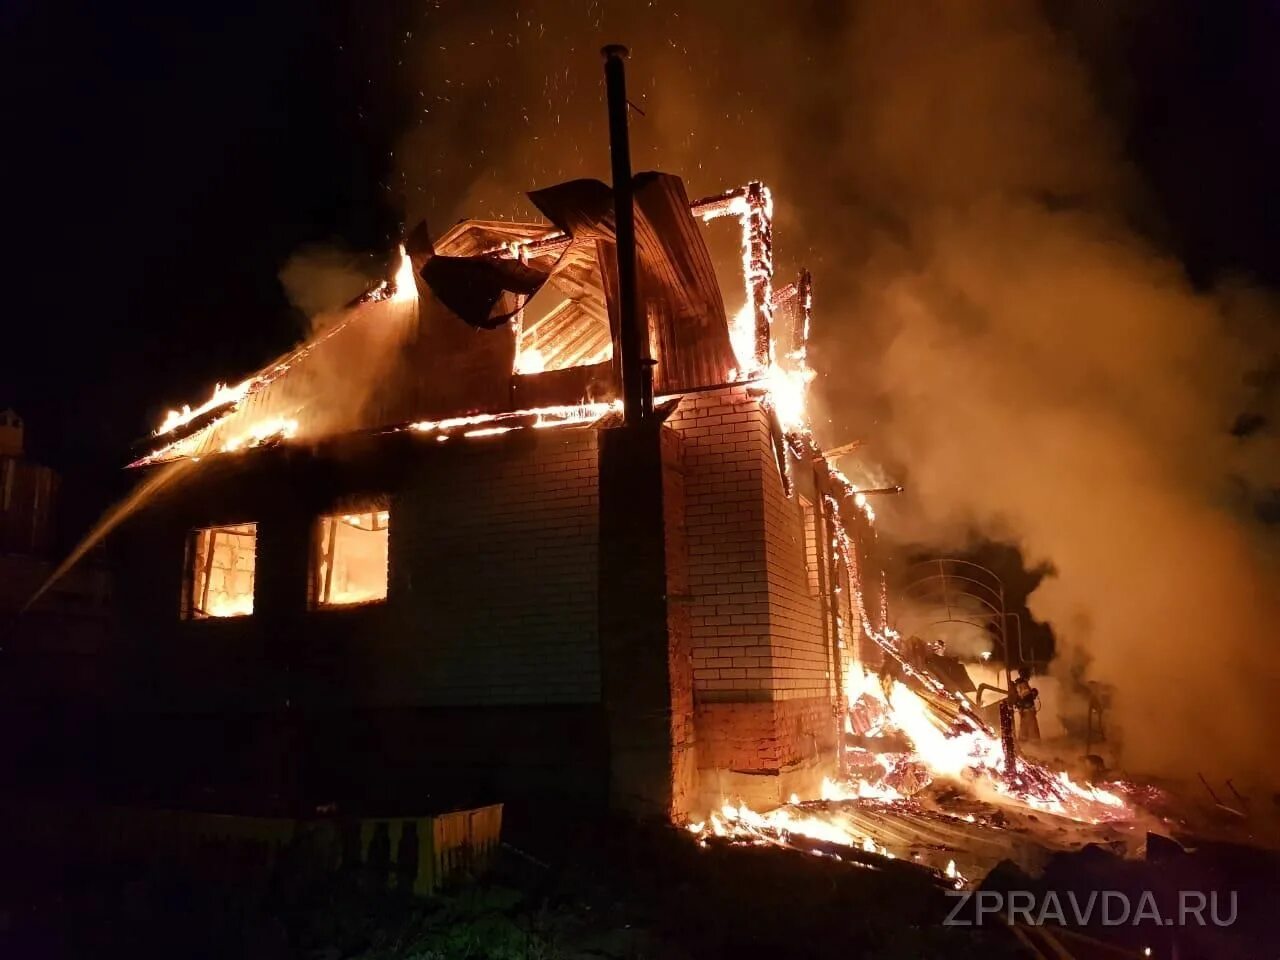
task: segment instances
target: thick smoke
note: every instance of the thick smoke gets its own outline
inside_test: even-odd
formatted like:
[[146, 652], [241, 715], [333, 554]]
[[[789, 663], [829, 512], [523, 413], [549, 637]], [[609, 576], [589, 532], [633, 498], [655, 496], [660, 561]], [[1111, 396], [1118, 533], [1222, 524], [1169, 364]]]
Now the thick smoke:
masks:
[[[874, 325], [878, 347], [865, 369], [887, 404], [871, 449], [903, 469], [913, 497], [887, 518], [897, 534], [945, 548], [976, 534], [1017, 543], [1030, 563], [1047, 563], [1055, 571], [1029, 599], [1032, 613], [1055, 628], [1063, 661], [1082, 650], [1091, 675], [1119, 688], [1113, 715], [1130, 764], [1147, 769], [1253, 777], [1273, 754], [1277, 669], [1267, 645], [1277, 622], [1276, 573], [1247, 517], [1232, 500], [1233, 481], [1262, 464], [1228, 429], [1247, 404], [1252, 333], [1233, 297], [1193, 290], [1176, 264], [1127, 227], [1142, 198], [1068, 44], [1030, 7], [879, 5], [862, 11], [851, 26], [852, 91], [863, 107], [862, 147], [845, 155], [844, 172], [891, 211], [895, 230], [875, 233], [856, 269], [851, 326]], [[827, 341], [828, 372], [854, 360], [862, 345], [851, 336]]]
[[333, 244], [312, 244], [297, 249], [280, 269], [279, 280], [291, 304], [308, 318], [309, 333], [316, 333], [325, 325], [324, 320], [332, 317], [386, 274], [390, 268], [373, 257]]
[[1069, 38], [1033, 3], [886, 2], [735, 5], [729, 15], [700, 4], [523, 3], [518, 10], [435, 14], [420, 58], [407, 57], [407, 81], [419, 103], [397, 156], [408, 219], [510, 214], [523, 190], [570, 177], [608, 174], [598, 47], [611, 39], [631, 44], [636, 166], [681, 173], [697, 196], [759, 176], [775, 188], [780, 269], [810, 265], [817, 279], [815, 345], [819, 431], [832, 443], [864, 437], [868, 469], [907, 481], [910, 494], [880, 510], [887, 534], [947, 551], [982, 537], [1018, 544], [1028, 561], [1054, 570], [1030, 599], [1034, 614], [1052, 625], [1064, 660], [1087, 659], [1090, 675], [1119, 688], [1111, 719], [1134, 769], [1264, 778], [1273, 768], [1280, 667], [1269, 649], [1280, 611], [1274, 559], [1242, 495], [1275, 484], [1274, 437], [1234, 438], [1229, 428], [1251, 402], [1246, 375], [1275, 349], [1259, 337], [1274, 326], [1264, 298], [1243, 286], [1201, 291], [1135, 222], [1158, 222]]

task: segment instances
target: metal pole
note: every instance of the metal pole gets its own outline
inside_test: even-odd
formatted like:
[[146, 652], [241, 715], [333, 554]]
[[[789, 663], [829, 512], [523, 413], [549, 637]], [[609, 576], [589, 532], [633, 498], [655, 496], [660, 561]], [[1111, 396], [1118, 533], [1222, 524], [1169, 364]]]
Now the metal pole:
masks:
[[649, 417], [652, 412], [652, 388], [646, 389], [645, 382], [653, 374], [647, 359], [647, 320], [638, 308], [636, 250], [633, 197], [624, 61], [629, 54], [625, 46], [613, 44], [603, 47], [610, 139], [611, 165], [615, 206], [617, 271], [618, 275], [621, 372], [625, 423], [633, 425]]
[[829, 636], [832, 668], [836, 695], [835, 723], [836, 767], [838, 774], [844, 776], [846, 769], [844, 735], [845, 719], [848, 708], [843, 681], [843, 664], [840, 644], [838, 596], [836, 590], [839, 580], [836, 554], [832, 547], [834, 518], [830, 517], [824, 501], [825, 493], [819, 484], [814, 510], [815, 540], [815, 561], [818, 565], [819, 583], [822, 610], [824, 639]]
[[881, 495], [894, 495], [902, 493], [905, 488], [901, 485], [895, 485], [891, 486], [868, 489], [861, 489], [856, 491], [864, 496]]

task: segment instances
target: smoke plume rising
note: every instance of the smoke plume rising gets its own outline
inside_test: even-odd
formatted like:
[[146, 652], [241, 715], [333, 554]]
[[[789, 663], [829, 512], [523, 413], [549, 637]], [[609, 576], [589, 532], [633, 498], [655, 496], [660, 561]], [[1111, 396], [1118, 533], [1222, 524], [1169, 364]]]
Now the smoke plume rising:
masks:
[[1126, 763], [1143, 770], [1260, 777], [1273, 767], [1280, 680], [1270, 645], [1280, 611], [1274, 553], [1242, 494], [1277, 483], [1274, 434], [1232, 435], [1231, 426], [1253, 403], [1247, 374], [1275, 353], [1275, 320], [1264, 296], [1241, 283], [1198, 289], [1143, 226], [1159, 220], [1072, 40], [1036, 3], [876, 2], [804, 5], [745, 2], [722, 14], [706, 4], [526, 3], [438, 13], [420, 57], [406, 56], [406, 85], [417, 105], [397, 157], [407, 220], [510, 214], [523, 190], [578, 176], [607, 176], [607, 146], [597, 49], [608, 40], [632, 45], [631, 99], [646, 112], [633, 118], [634, 166], [680, 173], [695, 197], [759, 177], [774, 187], [780, 280], [803, 262], [815, 271], [818, 431], [832, 444], [862, 436], [867, 469], [905, 480], [910, 494], [881, 510], [887, 535], [943, 551], [986, 538], [1017, 544], [1028, 562], [1054, 570], [1030, 599], [1031, 610], [1055, 630], [1060, 655], [1087, 658], [1091, 676], [1119, 687], [1112, 720], [1123, 737]]
[[[1273, 748], [1277, 670], [1266, 644], [1277, 620], [1276, 573], [1247, 514], [1231, 501], [1232, 477], [1274, 484], [1229, 427], [1250, 401], [1246, 380], [1258, 346], [1230, 296], [1191, 289], [1180, 267], [1128, 227], [1143, 198], [1071, 48], [1032, 7], [943, 4], [869, 7], [851, 25], [854, 100], [867, 104], [862, 150], [849, 154], [845, 174], [891, 209], [896, 229], [867, 237], [867, 257], [857, 266], [851, 321], [875, 325], [878, 346], [868, 372], [886, 405], [872, 449], [903, 470], [913, 496], [888, 516], [893, 533], [946, 550], [976, 535], [1017, 543], [1029, 564], [1046, 563], [1054, 572], [1029, 599], [1031, 612], [1054, 628], [1061, 658], [1082, 650], [1092, 675], [1119, 687], [1114, 716], [1130, 764], [1151, 770], [1253, 777]], [[860, 349], [856, 338], [829, 343], [828, 371]]]
[[360, 253], [332, 244], [311, 244], [300, 248], [291, 255], [279, 271], [280, 282], [291, 304], [308, 318], [309, 334], [315, 334], [344, 307], [366, 291], [392, 268], [367, 254]]

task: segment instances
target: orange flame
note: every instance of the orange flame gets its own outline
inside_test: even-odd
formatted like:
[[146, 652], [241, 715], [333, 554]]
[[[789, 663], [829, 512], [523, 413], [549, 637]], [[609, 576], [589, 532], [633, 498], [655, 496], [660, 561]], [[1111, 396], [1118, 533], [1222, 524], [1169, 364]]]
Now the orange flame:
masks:
[[418, 302], [418, 293], [416, 277], [412, 262], [405, 247], [402, 243], [399, 248], [400, 256], [400, 264], [392, 282], [391, 299], [398, 302], [407, 303]]
[[222, 447], [222, 452], [233, 452], [240, 449], [259, 446], [271, 440], [288, 440], [296, 436], [298, 429], [298, 421], [292, 418], [282, 417], [269, 417], [257, 422], [244, 432], [228, 440]]
[[154, 436], [161, 436], [177, 429], [212, 410], [238, 403], [247, 395], [254, 379], [248, 378], [228, 388], [224, 383], [218, 383], [209, 399], [194, 409], [184, 404], [181, 410], [169, 410], [164, 420], [154, 433]]

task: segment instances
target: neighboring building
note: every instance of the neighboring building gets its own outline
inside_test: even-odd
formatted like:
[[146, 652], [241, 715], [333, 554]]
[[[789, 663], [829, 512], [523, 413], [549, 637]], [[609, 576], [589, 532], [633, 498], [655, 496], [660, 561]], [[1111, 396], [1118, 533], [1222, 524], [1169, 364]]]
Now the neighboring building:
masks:
[[[149, 768], [203, 778], [215, 793], [261, 789], [309, 803], [394, 804], [449, 797], [606, 802], [629, 812], [681, 817], [735, 796], [761, 803], [811, 789], [834, 768], [843, 717], [841, 678], [856, 657], [864, 611], [857, 570], [869, 563], [863, 505], [782, 408], [774, 377], [803, 373], [808, 283], [772, 292], [768, 194], [758, 184], [691, 206], [678, 179], [645, 173], [636, 179], [642, 301], [650, 324], [657, 416], [639, 428], [622, 425], [618, 405], [616, 285], [608, 188], [580, 180], [531, 195], [552, 223], [462, 222], [431, 247], [411, 239], [405, 265], [306, 346], [196, 410], [174, 415], [156, 450], [137, 464], [161, 491], [120, 538], [119, 602], [128, 649], [122, 702], [155, 720], [136, 745]], [[740, 219], [747, 256], [745, 320], [728, 321], [702, 223], [725, 215]]]
[[25, 425], [18, 413], [11, 408], [0, 410], [0, 554], [18, 554], [26, 556], [45, 556], [53, 546], [54, 530], [54, 503], [58, 487], [58, 475], [51, 469], [33, 462], [25, 458]]
[[[13, 409], [0, 410], [0, 696], [4, 709], [20, 712], [34, 702], [47, 702], [63, 697], [81, 699], [95, 689], [97, 656], [103, 651], [109, 627], [110, 587], [100, 552], [96, 552], [41, 594], [55, 567], [54, 558], [57, 548], [57, 501], [60, 479], [55, 471], [26, 457], [24, 419]], [[21, 720], [7, 726], [3, 739], [10, 740], [34, 725]]]

